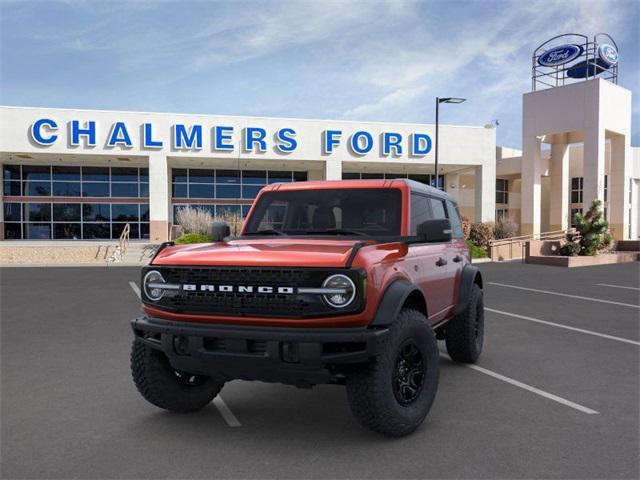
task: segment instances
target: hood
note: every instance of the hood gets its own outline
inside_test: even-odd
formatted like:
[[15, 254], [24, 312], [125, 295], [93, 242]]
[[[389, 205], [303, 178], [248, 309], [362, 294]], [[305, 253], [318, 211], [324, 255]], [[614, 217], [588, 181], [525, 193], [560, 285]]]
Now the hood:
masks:
[[167, 247], [161, 251], [153, 261], [153, 265], [183, 265], [281, 267], [344, 267], [354, 245], [359, 240], [339, 240], [297, 239], [288, 237], [280, 239], [275, 238], [234, 240], [226, 242]]

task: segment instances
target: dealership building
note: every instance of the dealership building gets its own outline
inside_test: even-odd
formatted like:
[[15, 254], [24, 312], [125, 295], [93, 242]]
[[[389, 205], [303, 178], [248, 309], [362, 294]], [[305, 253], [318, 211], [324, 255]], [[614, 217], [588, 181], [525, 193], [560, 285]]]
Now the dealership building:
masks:
[[118, 238], [128, 223], [132, 238], [156, 243], [169, 239], [178, 209], [188, 205], [209, 210], [215, 217], [231, 213], [245, 215], [261, 187], [272, 183], [317, 180], [409, 178], [441, 188], [457, 199], [462, 215], [479, 223], [508, 217], [518, 224], [523, 235], [568, 229], [574, 212], [586, 210], [595, 197], [601, 200], [616, 239], [637, 239], [640, 235], [640, 150], [631, 146], [631, 92], [617, 84], [617, 60], [607, 68], [585, 69], [577, 81], [568, 81], [569, 66], [575, 70], [581, 58], [602, 50], [603, 43], [585, 38], [584, 43], [551, 45], [534, 52], [531, 91], [523, 96], [523, 150], [497, 147], [495, 126], [438, 126], [439, 179], [435, 179], [435, 125], [228, 116], [13, 107], [0, 107], [0, 159], [3, 185], [0, 214], [0, 238], [7, 240], [98, 240]]

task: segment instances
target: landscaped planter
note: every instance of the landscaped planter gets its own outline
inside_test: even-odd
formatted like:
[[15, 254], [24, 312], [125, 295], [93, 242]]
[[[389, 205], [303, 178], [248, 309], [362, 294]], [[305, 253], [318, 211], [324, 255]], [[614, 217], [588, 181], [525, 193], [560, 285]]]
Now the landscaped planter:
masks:
[[594, 256], [560, 256], [559, 252], [562, 242], [558, 241], [529, 241], [525, 246], [525, 263], [567, 267], [578, 267], [631, 262], [640, 261], [640, 252], [634, 251], [619, 251], [611, 253], [604, 253]]
[[580, 267], [589, 266], [632, 262], [640, 260], [640, 253], [636, 252], [619, 252], [615, 253], [605, 253], [594, 256], [575, 256], [545, 255], [534, 255], [526, 257], [525, 263], [546, 265], [568, 267]]

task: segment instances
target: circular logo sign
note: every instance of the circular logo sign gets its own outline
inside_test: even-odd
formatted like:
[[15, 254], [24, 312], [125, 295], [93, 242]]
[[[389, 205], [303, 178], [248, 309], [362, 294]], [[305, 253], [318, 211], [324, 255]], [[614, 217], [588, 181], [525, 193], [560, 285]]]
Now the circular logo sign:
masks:
[[618, 61], [618, 53], [617, 49], [613, 46], [609, 44], [603, 44], [598, 47], [598, 56], [602, 62], [604, 62], [608, 67], [615, 65]]
[[573, 44], [565, 44], [548, 50], [539, 56], [538, 61], [539, 65], [551, 67], [565, 64], [575, 59], [581, 55], [583, 51], [583, 47]]

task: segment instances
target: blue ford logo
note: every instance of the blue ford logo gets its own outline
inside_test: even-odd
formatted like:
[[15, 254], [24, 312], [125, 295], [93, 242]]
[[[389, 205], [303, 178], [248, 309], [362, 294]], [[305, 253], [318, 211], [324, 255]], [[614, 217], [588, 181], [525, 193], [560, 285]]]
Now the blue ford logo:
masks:
[[609, 66], [615, 65], [618, 61], [618, 53], [617, 49], [613, 46], [609, 44], [603, 44], [598, 47], [598, 56], [600, 60]]
[[583, 47], [572, 44], [565, 44], [548, 50], [538, 57], [538, 63], [542, 66], [552, 67], [568, 63], [581, 55], [583, 51]]

